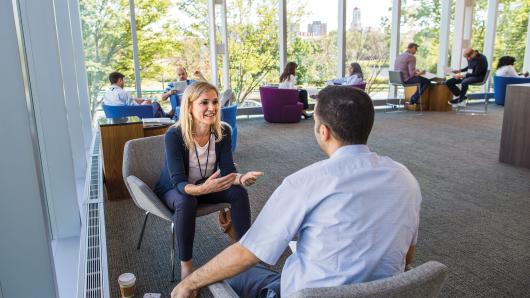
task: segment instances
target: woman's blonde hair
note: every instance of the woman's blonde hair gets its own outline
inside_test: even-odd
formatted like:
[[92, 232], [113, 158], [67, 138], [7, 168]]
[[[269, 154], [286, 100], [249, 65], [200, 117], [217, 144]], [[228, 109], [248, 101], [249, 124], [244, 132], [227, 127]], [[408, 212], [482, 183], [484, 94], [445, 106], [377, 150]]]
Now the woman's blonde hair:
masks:
[[[204, 93], [213, 90], [219, 97], [219, 93], [216, 87], [209, 83], [202, 81], [198, 81], [187, 87], [182, 96], [179, 119], [175, 126], [180, 126], [184, 142], [187, 149], [191, 149], [195, 148], [194, 136], [195, 130], [193, 119], [191, 112], [192, 103], [200, 97]], [[221, 126], [221, 108], [219, 104], [219, 107], [215, 117], [215, 121], [211, 127], [211, 131], [215, 134], [215, 142], [217, 143], [221, 141], [223, 137]]]

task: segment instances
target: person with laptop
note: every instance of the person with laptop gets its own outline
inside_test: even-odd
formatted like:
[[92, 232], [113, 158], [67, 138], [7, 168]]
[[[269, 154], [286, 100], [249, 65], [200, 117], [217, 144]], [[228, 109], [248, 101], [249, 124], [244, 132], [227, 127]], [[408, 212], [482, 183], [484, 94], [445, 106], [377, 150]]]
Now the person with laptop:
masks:
[[[179, 97], [177, 100], [176, 106], [180, 106], [180, 96], [189, 85], [193, 84], [197, 80], [189, 80], [187, 72], [185, 68], [179, 65], [176, 70], [177, 77], [177, 81], [169, 82], [164, 90], [162, 96], [161, 95], [162, 100], [166, 100], [172, 95], [176, 93]], [[195, 70], [194, 75], [201, 81], [207, 81], [199, 70]], [[178, 118], [178, 115], [175, 115], [175, 111], [172, 109], [169, 114], [174, 119]]]
[[[192, 297], [202, 287], [225, 279], [240, 297], [286, 297], [306, 288], [331, 287], [380, 279], [401, 273], [412, 261], [417, 243], [421, 197], [420, 188], [417, 181], [407, 168], [387, 157], [376, 154], [366, 145], [374, 120], [374, 110], [371, 98], [362, 90], [348, 86], [328, 86], [319, 92], [314, 115], [315, 119], [314, 132], [316, 140], [321, 149], [329, 158], [315, 163], [285, 178], [266, 203], [254, 223], [242, 238], [184, 279], [173, 289], [172, 297]], [[261, 261], [274, 266], [294, 236], [298, 236], [297, 249], [286, 261], [280, 274], [257, 264]]]
[[430, 84], [430, 80], [421, 76], [425, 74], [425, 71], [421, 71], [416, 68], [416, 59], [415, 55], [419, 46], [418, 44], [414, 43], [409, 43], [406, 51], [401, 54], [396, 58], [394, 68], [395, 71], [400, 71], [402, 75], [404, 84], [419, 84], [420, 85], [419, 89], [411, 96], [410, 104], [416, 104], [421, 95], [427, 90]]
[[[486, 56], [471, 48], [464, 49], [463, 57], [467, 59], [468, 63], [467, 67], [453, 71], [454, 74], [452, 78], [446, 81], [446, 84], [454, 96], [453, 100], [447, 102], [453, 106], [453, 107], [465, 105], [466, 95], [469, 85], [483, 81], [488, 69], [488, 62]], [[456, 87], [457, 83], [461, 85], [461, 88]]]

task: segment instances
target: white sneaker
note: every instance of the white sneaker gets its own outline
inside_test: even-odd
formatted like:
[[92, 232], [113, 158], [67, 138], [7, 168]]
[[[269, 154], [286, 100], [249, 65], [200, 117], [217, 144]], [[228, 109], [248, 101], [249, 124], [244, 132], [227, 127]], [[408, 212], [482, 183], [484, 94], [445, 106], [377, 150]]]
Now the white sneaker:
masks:
[[461, 102], [456, 105], [457, 106], [462, 107], [466, 107], [467, 105], [467, 100], [462, 100]]

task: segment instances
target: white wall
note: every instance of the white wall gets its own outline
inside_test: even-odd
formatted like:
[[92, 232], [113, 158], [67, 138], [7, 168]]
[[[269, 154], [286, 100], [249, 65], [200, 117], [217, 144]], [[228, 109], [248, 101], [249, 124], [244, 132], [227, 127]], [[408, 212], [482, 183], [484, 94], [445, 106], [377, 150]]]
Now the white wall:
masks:
[[4, 297], [56, 297], [56, 290], [51, 253], [49, 225], [47, 218], [39, 161], [38, 149], [34, 140], [34, 124], [28, 110], [29, 99], [23, 81], [23, 70], [21, 65], [16, 34], [12, 1], [0, 1], [0, 66], [0, 86], [2, 102], [0, 133], [2, 140], [0, 150], [0, 280]]

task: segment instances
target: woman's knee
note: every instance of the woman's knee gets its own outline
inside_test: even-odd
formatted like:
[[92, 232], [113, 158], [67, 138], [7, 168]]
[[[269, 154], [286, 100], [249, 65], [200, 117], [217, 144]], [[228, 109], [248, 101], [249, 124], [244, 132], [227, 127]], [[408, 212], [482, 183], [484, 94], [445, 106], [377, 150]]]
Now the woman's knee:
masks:
[[188, 211], [195, 210], [197, 207], [197, 198], [193, 196], [185, 195], [181, 195], [174, 203], [175, 211]]
[[234, 185], [229, 188], [229, 192], [230, 200], [233, 200], [244, 199], [248, 200], [248, 194], [247, 190], [243, 187], [239, 185]]

